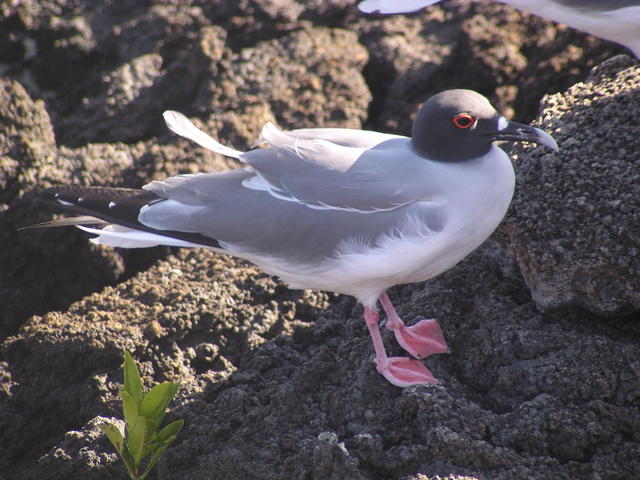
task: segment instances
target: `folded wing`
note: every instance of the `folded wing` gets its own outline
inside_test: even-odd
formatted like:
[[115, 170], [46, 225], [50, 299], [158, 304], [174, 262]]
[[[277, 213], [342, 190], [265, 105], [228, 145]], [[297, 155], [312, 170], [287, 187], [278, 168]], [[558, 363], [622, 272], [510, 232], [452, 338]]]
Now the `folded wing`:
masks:
[[254, 169], [254, 175], [243, 184], [248, 188], [265, 191], [282, 200], [300, 203], [312, 209], [328, 209], [370, 213], [392, 210], [419, 201], [430, 200], [428, 183], [420, 174], [427, 165], [413, 151], [408, 138], [399, 136], [363, 131], [336, 129], [314, 129], [285, 132], [268, 123], [263, 130], [261, 139], [268, 144], [268, 148], [253, 150], [242, 155], [241, 159]]

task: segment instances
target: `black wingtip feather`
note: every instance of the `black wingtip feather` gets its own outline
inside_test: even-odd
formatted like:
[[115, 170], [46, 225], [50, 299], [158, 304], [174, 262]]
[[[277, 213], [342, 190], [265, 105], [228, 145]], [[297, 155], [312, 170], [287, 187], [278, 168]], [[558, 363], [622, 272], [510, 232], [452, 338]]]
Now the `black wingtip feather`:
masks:
[[61, 186], [46, 189], [41, 192], [37, 200], [60, 211], [72, 213], [78, 215], [85, 215], [98, 218], [108, 223], [169, 237], [216, 248], [222, 248], [217, 240], [196, 233], [154, 229], [146, 226], [138, 221], [139, 212], [144, 206], [166, 200], [151, 192], [140, 189], [101, 187]]

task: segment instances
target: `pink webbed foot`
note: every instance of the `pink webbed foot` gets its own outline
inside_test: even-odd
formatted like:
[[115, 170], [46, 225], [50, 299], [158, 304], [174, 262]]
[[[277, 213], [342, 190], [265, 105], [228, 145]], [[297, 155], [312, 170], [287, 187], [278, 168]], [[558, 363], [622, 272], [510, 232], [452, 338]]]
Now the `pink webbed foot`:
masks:
[[365, 320], [371, 336], [376, 356], [375, 361], [377, 369], [388, 381], [394, 385], [401, 387], [406, 387], [419, 384], [434, 384], [438, 382], [432, 374], [420, 361], [403, 357], [388, 357], [385, 351], [378, 325], [379, 321], [378, 313], [372, 307], [365, 307]]
[[377, 364], [377, 370], [391, 383], [399, 387], [407, 387], [412, 385], [425, 384], [437, 384], [438, 380], [433, 375], [420, 361], [404, 357], [388, 357], [385, 362], [380, 362], [383, 364]]
[[448, 348], [441, 329], [436, 319], [425, 319], [409, 327], [405, 326], [402, 322], [400, 326], [391, 325], [387, 324], [387, 327], [393, 330], [396, 339], [399, 345], [406, 351], [417, 358], [423, 358], [433, 354], [444, 353], [448, 353]]
[[399, 345], [406, 351], [416, 358], [423, 358], [432, 354], [445, 353], [449, 351], [441, 329], [436, 319], [424, 319], [409, 327], [404, 324], [395, 311], [386, 293], [383, 293], [380, 297], [380, 302], [388, 316], [387, 327], [392, 330]]

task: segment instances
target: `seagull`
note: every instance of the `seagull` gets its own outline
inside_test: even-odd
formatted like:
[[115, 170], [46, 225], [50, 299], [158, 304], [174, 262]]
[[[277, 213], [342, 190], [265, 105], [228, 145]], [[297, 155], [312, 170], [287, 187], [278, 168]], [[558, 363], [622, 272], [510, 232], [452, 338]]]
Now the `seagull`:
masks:
[[[542, 17], [558, 22], [625, 46], [640, 58], [640, 0], [498, 0], [513, 7], [530, 12]], [[439, 2], [441, 0], [366, 0], [359, 3], [358, 8], [365, 13], [375, 13], [390, 14], [415, 12], [425, 7]]]
[[[263, 127], [257, 147], [245, 152], [226, 147], [195, 126], [186, 116], [171, 110], [163, 114], [169, 129], [205, 148], [240, 161], [239, 167], [225, 172], [180, 175], [149, 183], [141, 189], [65, 186], [44, 190], [42, 200], [77, 216], [30, 227], [72, 225], [94, 235], [93, 243], [117, 247], [132, 248], [156, 246], [201, 247], [243, 258], [287, 282], [291, 288], [326, 290], [354, 296], [364, 307], [364, 318], [373, 342], [376, 368], [389, 382], [400, 387], [438, 382], [419, 359], [449, 350], [437, 320], [425, 319], [408, 326], [401, 320], [385, 292], [394, 285], [426, 281], [450, 269], [489, 237], [506, 213], [514, 191], [515, 175], [509, 156], [493, 142], [506, 140], [534, 142], [558, 150], [555, 140], [541, 129], [512, 122], [497, 113], [485, 97], [471, 90], [447, 90], [428, 99], [417, 113], [410, 137], [370, 131], [336, 128], [314, 128], [282, 131], [269, 122]], [[379, 328], [378, 301], [387, 315], [386, 327], [392, 330], [399, 345], [414, 358], [387, 356]]]

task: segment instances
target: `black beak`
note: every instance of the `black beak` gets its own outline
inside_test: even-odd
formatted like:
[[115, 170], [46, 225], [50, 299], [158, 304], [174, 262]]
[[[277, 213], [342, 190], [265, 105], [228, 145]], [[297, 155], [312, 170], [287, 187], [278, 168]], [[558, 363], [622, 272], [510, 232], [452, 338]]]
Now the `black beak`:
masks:
[[559, 148], [554, 138], [542, 130], [537, 128], [509, 121], [507, 122], [506, 127], [491, 135], [494, 141], [526, 141], [535, 143], [546, 146], [558, 152]]

